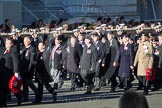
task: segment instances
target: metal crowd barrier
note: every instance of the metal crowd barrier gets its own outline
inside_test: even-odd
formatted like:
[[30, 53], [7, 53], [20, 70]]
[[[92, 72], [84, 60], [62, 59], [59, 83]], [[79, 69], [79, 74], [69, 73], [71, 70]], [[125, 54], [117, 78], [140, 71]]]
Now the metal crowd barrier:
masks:
[[[135, 33], [136, 29], [132, 28], [128, 28], [128, 29], [123, 30], [127, 32], [130, 33]], [[31, 32], [23, 32], [25, 33], [20, 33], [20, 34], [22, 37], [27, 36], [29, 36], [33, 33]], [[63, 35], [69, 36], [74, 32], [72, 31], [67, 31], [62, 33], [65, 34]], [[144, 32], [148, 32], [149, 31], [150, 32], [155, 30], [151, 28], [144, 28], [143, 30]], [[2, 37], [6, 37], [9, 36], [9, 33], [0, 33], [1, 38]], [[110, 31], [114, 32], [115, 35], [117, 31], [116, 29], [109, 29], [106, 31]], [[85, 31], [87, 34], [91, 32], [96, 31], [97, 30], [87, 30]], [[42, 34], [39, 32], [37, 32], [37, 34]], [[51, 34], [52, 33], [47, 33], [47, 35]]]

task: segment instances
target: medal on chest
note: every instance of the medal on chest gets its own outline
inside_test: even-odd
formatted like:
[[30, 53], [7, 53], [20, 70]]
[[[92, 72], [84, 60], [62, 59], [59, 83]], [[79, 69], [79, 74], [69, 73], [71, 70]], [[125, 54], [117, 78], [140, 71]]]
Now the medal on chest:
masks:
[[69, 54], [70, 52], [70, 48], [68, 46], [66, 49]]
[[145, 44], [143, 47], [145, 53], [146, 52], [147, 53], [148, 52], [148, 48]]
[[89, 49], [88, 48], [87, 53], [91, 53], [91, 50]]

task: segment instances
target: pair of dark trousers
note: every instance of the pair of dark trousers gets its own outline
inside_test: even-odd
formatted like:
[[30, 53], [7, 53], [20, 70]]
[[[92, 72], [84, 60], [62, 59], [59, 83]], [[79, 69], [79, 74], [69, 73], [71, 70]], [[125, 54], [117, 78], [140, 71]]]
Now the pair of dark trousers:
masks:
[[52, 97], [53, 95], [54, 90], [48, 82], [40, 82], [39, 80], [38, 85], [38, 99], [35, 101], [42, 101], [43, 90], [43, 86], [44, 87], [48, 90], [51, 95], [52, 93]]
[[149, 83], [147, 79], [146, 80], [146, 76], [138, 76], [139, 81], [140, 85], [141, 83], [144, 88], [144, 92], [145, 90], [147, 92], [149, 87]]
[[85, 83], [87, 87], [87, 91], [91, 91], [92, 90], [94, 85], [93, 81], [94, 73], [89, 73], [91, 74], [81, 74], [82, 78]]
[[130, 78], [128, 77], [124, 77], [122, 78], [121, 79], [121, 80], [125, 89], [129, 89], [131, 85], [130, 82]]
[[34, 84], [32, 80], [24, 80], [23, 83], [23, 95], [24, 99], [28, 99], [29, 90], [28, 87], [30, 87], [34, 92], [36, 96], [37, 99], [38, 90]]
[[77, 75], [76, 73], [70, 73], [71, 75], [71, 88], [73, 88], [74, 89], [77, 83], [77, 77], [76, 79]]
[[[2, 106], [6, 106], [7, 104], [8, 93], [11, 91], [8, 89], [0, 89], [0, 108]], [[20, 100], [21, 102], [22, 96], [22, 91], [20, 91], [20, 93], [15, 95], [19, 102]]]
[[71, 87], [73, 90], [76, 86], [80, 87], [83, 86], [83, 80], [81, 76], [79, 75], [81, 74], [75, 73], [70, 73], [71, 81]]
[[118, 83], [116, 79], [116, 74], [114, 73], [110, 79], [111, 84], [111, 88], [114, 89], [115, 89], [118, 84]]

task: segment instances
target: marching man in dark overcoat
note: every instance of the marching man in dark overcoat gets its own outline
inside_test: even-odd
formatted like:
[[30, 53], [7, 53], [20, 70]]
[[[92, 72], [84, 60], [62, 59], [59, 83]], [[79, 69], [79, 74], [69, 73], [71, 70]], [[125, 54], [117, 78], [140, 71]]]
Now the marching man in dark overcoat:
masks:
[[91, 94], [91, 90], [93, 89], [94, 85], [93, 81], [92, 80], [94, 76], [96, 66], [97, 54], [97, 50], [93, 44], [92, 43], [92, 38], [90, 36], [86, 36], [85, 41], [85, 48], [84, 46], [83, 52], [80, 63], [81, 73], [81, 75], [87, 87], [87, 92], [86, 90], [85, 94]]

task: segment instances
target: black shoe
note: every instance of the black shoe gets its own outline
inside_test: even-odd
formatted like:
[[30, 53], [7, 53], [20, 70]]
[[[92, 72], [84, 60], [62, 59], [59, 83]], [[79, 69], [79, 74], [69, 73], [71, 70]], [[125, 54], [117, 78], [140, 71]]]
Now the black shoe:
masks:
[[144, 95], [148, 95], [148, 91], [144, 91], [143, 93]]
[[24, 98], [23, 101], [23, 102], [27, 102], [28, 100], [28, 98]]
[[19, 106], [21, 106], [22, 102], [23, 101], [18, 101], [17, 104]]
[[115, 88], [111, 88], [110, 91], [111, 93], [115, 92]]
[[89, 91], [95, 88], [94, 84], [90, 84], [92, 85], [87, 86], [88, 91]]
[[150, 90], [152, 91], [157, 91], [161, 88], [154, 88], [152, 89]]
[[99, 91], [100, 89], [101, 88], [98, 87], [94, 88], [94, 91]]
[[117, 82], [112, 86], [116, 87], [120, 84]]
[[142, 87], [137, 87], [137, 90], [143, 90]]
[[91, 94], [91, 91], [87, 91], [83, 94]]
[[69, 89], [71, 90], [69, 91], [73, 91], [77, 88], [73, 87]]
[[124, 90], [124, 91], [128, 91], [130, 88], [129, 87], [125, 87]]
[[102, 83], [104, 84], [101, 84], [101, 86], [106, 86], [106, 83]]
[[132, 88], [132, 84], [130, 82], [129, 88]]
[[22, 102], [22, 96], [19, 100], [18, 98], [17, 105], [20, 106], [21, 106]]
[[36, 100], [31, 103], [36, 104], [38, 104], [42, 102], [40, 100]]
[[76, 87], [79, 88], [83, 87], [83, 84], [79, 85], [81, 84], [77, 84]]
[[108, 85], [111, 83], [109, 79], [108, 81]]
[[123, 89], [125, 87], [121, 84], [120, 84], [117, 86], [121, 89]]

